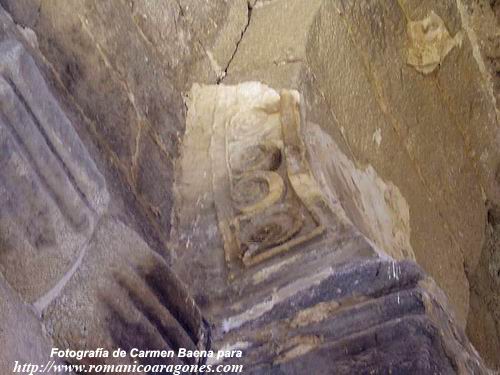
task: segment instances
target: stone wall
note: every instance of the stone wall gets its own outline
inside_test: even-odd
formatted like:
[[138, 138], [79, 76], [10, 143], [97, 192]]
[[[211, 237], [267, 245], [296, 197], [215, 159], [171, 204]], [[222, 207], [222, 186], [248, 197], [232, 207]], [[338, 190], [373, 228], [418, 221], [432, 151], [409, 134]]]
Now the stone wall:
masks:
[[37, 34], [34, 40], [51, 68], [54, 79], [63, 92], [63, 96], [81, 117], [77, 123], [77, 129], [89, 148], [94, 149], [93, 155], [103, 167], [112, 193], [112, 211], [119, 213], [139, 230], [159, 253], [168, 258], [167, 246], [169, 237], [172, 200], [173, 164], [178, 155], [177, 147], [184, 128], [184, 108], [182, 93], [195, 81], [215, 83], [225, 72], [225, 68], [246, 25], [248, 8], [245, 0], [228, 3], [224, 1], [205, 2], [189, 1], [130, 2], [74, 1], [55, 2], [51, 1], [17, 1], [3, 0], [1, 4], [11, 13], [21, 30], [32, 30]]
[[[500, 321], [490, 310], [496, 305], [488, 300], [496, 289], [480, 277], [491, 264], [494, 220], [487, 221], [487, 212], [500, 204], [497, 170], [500, 159], [497, 98], [498, 82], [494, 79], [498, 60], [494, 13], [486, 1], [441, 0], [345, 1], [297, 0], [217, 1], [179, 0], [115, 2], [70, 0], [62, 3], [48, 0], [27, 1], [0, 0], [45, 58], [54, 82], [71, 108], [76, 108], [77, 130], [105, 175], [111, 195], [111, 209], [140, 231], [153, 248], [169, 259], [171, 214], [173, 199], [174, 162], [178, 157], [178, 145], [184, 132], [185, 110], [182, 96], [194, 82], [228, 84], [251, 80], [262, 81], [275, 89], [292, 88], [303, 92], [308, 121], [303, 130], [314, 175], [331, 201], [339, 200], [351, 220], [379, 252], [394, 258], [414, 258], [447, 293], [462, 326], [479, 327], [484, 333]], [[482, 334], [472, 335], [474, 340], [480, 348]]]
[[[479, 265], [485, 237], [488, 207], [500, 198], [496, 174], [499, 160], [496, 96], [494, 74], [494, 25], [485, 26], [485, 20], [491, 21], [490, 8], [478, 1], [472, 11], [462, 3], [450, 0], [436, 3], [429, 1], [351, 2], [259, 1], [253, 9], [250, 23], [231, 64], [225, 82], [233, 83], [243, 80], [260, 80], [276, 88], [287, 87], [297, 88], [304, 92], [312, 125], [306, 133], [310, 140], [317, 179], [324, 181], [323, 187], [339, 197], [350, 218], [373, 243], [391, 256], [397, 257], [405, 247], [406, 257], [414, 257], [443, 287], [455, 308], [461, 324], [465, 326], [468, 317], [474, 322], [477, 308], [469, 315], [470, 283], [474, 272], [481, 273]], [[418, 44], [418, 25], [426, 25], [439, 34], [427, 45]], [[409, 58], [412, 53], [431, 65], [432, 69], [424, 72]], [[269, 46], [258, 44], [265, 35], [271, 35]], [[331, 144], [318, 152], [318, 140]], [[273, 21], [279, 12], [283, 23]], [[314, 140], [311, 135], [315, 132], [319, 134]], [[489, 310], [482, 301], [483, 310]]]

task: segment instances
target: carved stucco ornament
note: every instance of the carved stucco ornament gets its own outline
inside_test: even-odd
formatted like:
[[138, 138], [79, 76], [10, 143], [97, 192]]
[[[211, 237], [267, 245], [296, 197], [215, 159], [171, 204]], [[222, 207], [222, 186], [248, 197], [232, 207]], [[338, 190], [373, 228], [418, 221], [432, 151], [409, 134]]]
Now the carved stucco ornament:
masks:
[[[248, 103], [242, 103], [225, 107], [223, 101], [219, 113], [222, 117], [215, 119], [210, 152], [214, 175], [213, 183], [215, 203], [227, 261], [232, 264], [242, 261], [245, 266], [251, 266], [291, 249], [322, 234], [325, 229], [321, 222], [319, 210], [326, 206], [315, 182], [312, 178], [300, 134], [301, 113], [299, 93], [291, 91], [283, 91], [279, 94], [270, 94], [262, 100], [249, 98]], [[252, 88], [252, 84], [246, 86], [250, 95]]]
[[456, 46], [460, 46], [462, 42], [462, 33], [459, 32], [452, 38], [442, 19], [432, 11], [427, 17], [422, 20], [409, 22], [407, 28], [409, 43], [407, 63], [423, 74], [429, 74], [435, 70], [444, 60], [451, 50]]
[[[173, 232], [174, 262], [176, 271], [190, 282], [190, 291], [211, 323], [211, 342], [214, 349], [238, 348], [244, 351], [243, 359], [209, 360], [208, 364], [243, 363], [247, 372], [256, 374], [297, 373], [298, 369], [335, 369], [340, 373], [407, 371], [452, 373], [451, 368], [463, 368], [463, 373], [480, 373], [475, 357], [453, 326], [453, 322], [439, 303], [446, 299], [432, 295], [434, 290], [413, 262], [387, 260], [387, 254], [379, 254], [346, 218], [339, 201], [359, 187], [357, 194], [352, 199], [357, 210], [376, 220], [366, 233], [378, 230], [382, 235], [375, 240], [384, 250], [389, 244], [390, 255], [405, 257], [409, 252], [409, 216], [406, 203], [395, 187], [377, 178], [375, 171], [369, 168], [359, 170], [329, 142], [327, 136], [305, 119], [300, 95], [294, 91], [277, 92], [259, 82], [245, 82], [234, 86], [218, 85], [194, 85], [186, 99], [187, 117], [180, 158], [176, 162], [176, 199]], [[459, 359], [451, 365], [450, 359], [459, 355]], [[424, 349], [415, 355], [415, 347]]]
[[[178, 163], [183, 175], [178, 180], [182, 189], [178, 190], [179, 202], [193, 202], [195, 206], [206, 200], [207, 194], [211, 197], [217, 218], [217, 229], [221, 239], [225, 261], [232, 275], [240, 274], [245, 268], [259, 264], [319, 239], [329, 231], [324, 228], [338, 228], [338, 218], [332, 218], [332, 213], [312, 176], [301, 134], [302, 117], [299, 92], [285, 90], [280, 93], [258, 82], [248, 82], [237, 86], [195, 86], [191, 93], [183, 156]], [[190, 205], [181, 205], [178, 215], [182, 227], [186, 229], [184, 236], [196, 236], [199, 221], [210, 220], [194, 212]], [[186, 241], [186, 247], [191, 247], [191, 241]]]

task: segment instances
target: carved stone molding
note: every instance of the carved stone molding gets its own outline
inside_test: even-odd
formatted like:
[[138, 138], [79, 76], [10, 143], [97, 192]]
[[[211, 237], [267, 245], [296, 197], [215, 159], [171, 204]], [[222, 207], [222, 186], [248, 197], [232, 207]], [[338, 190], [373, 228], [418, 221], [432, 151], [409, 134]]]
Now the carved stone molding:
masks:
[[[225, 257], [230, 267], [252, 266], [296, 247], [321, 235], [325, 230], [321, 216], [328, 215], [328, 209], [322, 195], [313, 178], [305, 154], [305, 148], [300, 135], [301, 116], [300, 111], [300, 98], [298, 92], [284, 91], [279, 95], [268, 89], [268, 96], [261, 100], [250, 97], [247, 104], [243, 100], [235, 104], [222, 101], [216, 110], [210, 152], [213, 173], [213, 188], [220, 230], [224, 239]], [[251, 94], [252, 83], [241, 88]]]
[[194, 297], [219, 326], [228, 314], [236, 314], [250, 308], [256, 300], [274, 298], [274, 290], [287, 282], [292, 284], [298, 280], [297, 291], [306, 286], [312, 274], [329, 274], [332, 265], [361, 257], [373, 257], [375, 253], [369, 244], [346, 218], [339, 202], [326, 201], [323, 193], [312, 174], [302, 132], [305, 116], [299, 92], [285, 90], [280, 93], [258, 82], [247, 82], [234, 86], [216, 85], [194, 86], [187, 99], [187, 122], [180, 159], [176, 163], [176, 206], [173, 225], [172, 246], [176, 252], [174, 268], [189, 286]]
[[0, 236], [2, 247], [0, 254], [0, 270], [14, 289], [30, 302], [34, 302], [50, 292], [71, 270], [81, 256], [99, 218], [107, 208], [109, 197], [104, 180], [59, 104], [50, 91], [34, 61], [21, 43], [13, 39], [6, 39], [0, 43]]

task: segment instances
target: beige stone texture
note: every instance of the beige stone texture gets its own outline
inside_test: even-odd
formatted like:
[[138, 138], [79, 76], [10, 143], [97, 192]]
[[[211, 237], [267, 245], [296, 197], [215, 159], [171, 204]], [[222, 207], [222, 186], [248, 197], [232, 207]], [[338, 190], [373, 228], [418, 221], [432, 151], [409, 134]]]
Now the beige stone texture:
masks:
[[[178, 271], [193, 282], [195, 291], [209, 279], [214, 281], [209, 289], [194, 296], [201, 306], [208, 305], [207, 292], [223, 300], [225, 291], [224, 253], [210, 251], [224, 246], [213, 224], [217, 222], [209, 180], [214, 171], [209, 159], [212, 129], [188, 128], [184, 137], [187, 150], [199, 149], [199, 153], [179, 156], [178, 146], [184, 133], [185, 107], [182, 96], [194, 82], [233, 84], [256, 80], [276, 89], [296, 89], [302, 93], [308, 119], [302, 129], [313, 173], [331, 204], [341, 204], [349, 218], [380, 253], [395, 258], [415, 258], [447, 294], [463, 327], [469, 315], [469, 332], [479, 348], [494, 362], [491, 346], [498, 345], [498, 339], [485, 333], [498, 326], [496, 284], [483, 276], [496, 266], [491, 232], [487, 223], [487, 210], [500, 204], [498, 106], [500, 53], [495, 13], [500, 7], [485, 0], [392, 0], [388, 1], [302, 0], [203, 1], [199, 0], [124, 1], [2, 0], [34, 47], [38, 45], [65, 97], [81, 116], [80, 132], [96, 147], [112, 197], [111, 209], [122, 213], [161, 255], [173, 256]], [[170, 239], [174, 170], [182, 172], [178, 194], [182, 210], [179, 238]], [[290, 263], [276, 263], [253, 274], [254, 280], [269, 280], [274, 269], [287, 269]], [[210, 122], [201, 111], [188, 114], [188, 124], [200, 120]], [[217, 100], [200, 99], [209, 110]], [[192, 192], [184, 186], [199, 184]], [[34, 35], [23, 26], [33, 27]], [[211, 87], [213, 95], [221, 92]]]
[[[289, 87], [302, 89], [312, 119], [353, 163], [353, 171], [373, 170], [371, 180], [375, 187], [380, 180], [385, 186], [393, 186], [398, 195], [376, 196], [357, 183], [330, 187], [336, 189], [349, 216], [373, 243], [384, 244], [362, 221], [373, 221], [374, 211], [356, 203], [353, 197], [361, 195], [370, 207], [383, 206], [396, 208], [385, 235], [405, 233], [407, 248], [448, 294], [463, 326], [467, 318], [469, 302], [469, 284], [466, 274], [476, 268], [480, 257], [486, 219], [485, 199], [497, 200], [495, 176], [498, 150], [496, 108], [484, 81], [485, 76], [475, 55], [476, 41], [471, 38], [470, 28], [463, 25], [463, 13], [454, 1], [332, 2], [281, 1], [258, 2], [252, 11], [250, 23], [231, 64], [225, 82], [259, 80], [276, 88]], [[412, 44], [408, 30], [410, 23], [424, 20], [434, 13], [442, 22], [434, 19], [441, 31], [449, 33], [444, 39], [454, 45], [445, 45], [436, 67], [425, 75], [407, 63]], [[387, 221], [387, 214], [381, 214], [379, 222]], [[396, 224], [405, 222], [402, 233]]]
[[462, 37], [462, 32], [457, 33], [452, 39], [442, 19], [432, 11], [427, 17], [419, 21], [412, 21], [408, 22], [407, 32], [409, 39], [408, 55], [407, 62], [420, 72], [424, 74], [429, 74], [439, 67], [445, 58], [454, 47], [461, 45]]
[[239, 40], [247, 25], [249, 9], [246, 0], [230, 1], [167, 0], [151, 1], [95, 1], [91, 0], [21, 1], [2, 0], [0, 4], [10, 11], [21, 32], [36, 34], [39, 48], [53, 81], [78, 118], [76, 126], [89, 147], [93, 147], [92, 156], [97, 159], [110, 186], [111, 208], [114, 212], [129, 212], [126, 219], [162, 255], [169, 257], [168, 248], [172, 202], [173, 163], [177, 156], [179, 139], [184, 129], [184, 113], [183, 92], [188, 90], [193, 82], [215, 83], [223, 76]]
[[332, 265], [341, 264], [349, 259], [372, 258], [377, 255], [365, 239], [346, 217], [337, 200], [328, 200], [311, 172], [315, 165], [306, 160], [306, 146], [299, 129], [306, 124], [299, 107], [304, 104], [298, 92], [284, 90], [280, 93], [259, 82], [245, 82], [238, 85], [194, 85], [187, 99], [188, 111], [180, 158], [176, 164], [175, 205], [172, 239], [172, 248], [176, 250], [172, 268], [189, 287], [192, 294], [207, 318], [214, 322], [214, 337], [240, 320], [236, 317], [226, 322], [227, 315], [252, 316], [253, 304], [261, 298], [283, 298], [274, 289], [288, 282], [294, 285], [282, 292], [287, 295], [293, 295], [314, 284], [316, 280], [334, 272]]

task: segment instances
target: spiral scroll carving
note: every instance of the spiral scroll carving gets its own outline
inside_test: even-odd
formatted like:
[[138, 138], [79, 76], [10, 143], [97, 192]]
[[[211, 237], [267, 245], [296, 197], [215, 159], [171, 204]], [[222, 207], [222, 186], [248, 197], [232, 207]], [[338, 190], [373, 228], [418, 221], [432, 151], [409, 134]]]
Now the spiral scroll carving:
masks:
[[[248, 267], [285, 252], [321, 234], [323, 230], [318, 216], [313, 209], [318, 196], [305, 157], [305, 150], [299, 134], [300, 120], [297, 109], [299, 104], [295, 97], [289, 93], [285, 93], [269, 108], [261, 108], [245, 109], [229, 118], [223, 127], [216, 128], [215, 132], [218, 136], [224, 134], [225, 141], [215, 140], [213, 151], [217, 153], [224, 144], [227, 170], [225, 175], [228, 183], [229, 199], [225, 198], [225, 190], [218, 185], [218, 206], [221, 230], [224, 240], [227, 260], [234, 261], [239, 258]], [[225, 172], [216, 172], [223, 176]]]

